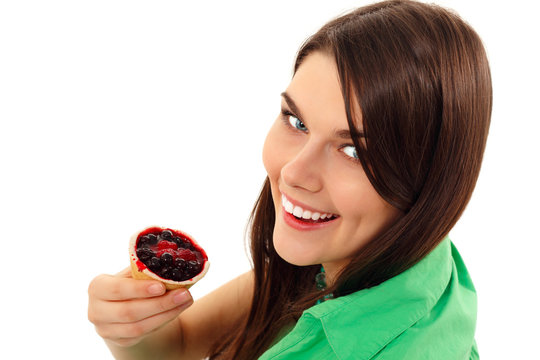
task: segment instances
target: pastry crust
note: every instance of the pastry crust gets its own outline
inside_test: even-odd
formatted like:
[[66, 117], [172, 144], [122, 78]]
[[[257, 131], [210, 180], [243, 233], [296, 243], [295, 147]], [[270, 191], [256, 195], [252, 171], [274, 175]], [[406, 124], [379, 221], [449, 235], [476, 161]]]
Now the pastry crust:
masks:
[[[140, 234], [151, 228], [159, 228], [163, 230], [168, 229], [181, 234], [189, 239], [192, 243], [200, 248], [200, 246], [194, 241], [192, 237], [185, 233], [178, 230], [156, 226], [150, 226], [134, 234], [130, 239], [129, 248], [132, 277], [136, 279], [144, 279], [157, 280], [165, 284], [167, 290], [171, 290], [181, 288], [189, 289], [193, 285], [205, 276], [209, 268], [210, 264], [207, 258], [204, 262], [201, 272], [191, 279], [183, 281], [176, 281], [162, 278], [145, 267], [137, 257], [136, 250], [137, 240]], [[142, 264], [141, 268], [138, 267]]]

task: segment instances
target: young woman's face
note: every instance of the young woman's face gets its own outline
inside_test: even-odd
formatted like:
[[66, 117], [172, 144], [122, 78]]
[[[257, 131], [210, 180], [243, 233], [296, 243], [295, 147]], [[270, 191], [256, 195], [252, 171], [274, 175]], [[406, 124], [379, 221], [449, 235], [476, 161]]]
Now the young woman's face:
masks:
[[276, 220], [273, 239], [276, 250], [283, 259], [295, 265], [307, 265], [322, 264], [330, 276], [349, 262], [353, 254], [397, 218], [399, 211], [384, 201], [370, 184], [356, 155], [347, 124], [344, 101], [341, 93], [337, 70], [334, 59], [324, 53], [316, 52], [305, 58], [287, 89], [282, 95], [282, 112], [273, 125], [266, 139], [263, 152], [263, 159], [271, 184], [272, 194], [276, 212]]

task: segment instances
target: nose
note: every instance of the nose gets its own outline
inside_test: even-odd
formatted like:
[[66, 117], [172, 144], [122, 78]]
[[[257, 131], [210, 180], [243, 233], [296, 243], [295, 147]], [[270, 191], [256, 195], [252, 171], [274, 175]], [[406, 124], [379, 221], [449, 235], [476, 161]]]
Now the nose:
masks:
[[323, 155], [321, 150], [317, 148], [317, 144], [311, 144], [307, 142], [296, 155], [281, 168], [281, 177], [285, 185], [292, 188], [301, 189], [315, 193], [320, 191], [323, 186], [322, 172], [323, 168]]

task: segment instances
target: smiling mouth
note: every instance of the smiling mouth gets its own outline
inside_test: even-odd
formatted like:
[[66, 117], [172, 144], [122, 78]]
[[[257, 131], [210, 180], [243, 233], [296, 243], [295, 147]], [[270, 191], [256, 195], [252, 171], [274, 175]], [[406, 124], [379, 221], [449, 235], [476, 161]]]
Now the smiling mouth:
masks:
[[339, 216], [331, 213], [327, 213], [307, 210], [305, 210], [300, 206], [292, 204], [283, 194], [282, 197], [282, 205], [284, 210], [288, 213], [292, 215], [298, 220], [307, 223], [322, 223], [330, 221], [335, 219], [339, 217]]

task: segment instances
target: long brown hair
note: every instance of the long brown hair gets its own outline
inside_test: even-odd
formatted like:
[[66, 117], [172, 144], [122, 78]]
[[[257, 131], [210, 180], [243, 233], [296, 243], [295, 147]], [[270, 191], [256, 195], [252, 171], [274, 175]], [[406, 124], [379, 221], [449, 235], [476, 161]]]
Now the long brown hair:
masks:
[[[490, 122], [492, 98], [490, 70], [481, 40], [472, 28], [452, 12], [435, 5], [399, 0], [382, 2], [357, 9], [326, 24], [303, 44], [298, 53], [294, 69], [298, 69], [305, 58], [315, 51], [323, 51], [333, 56], [337, 65], [350, 131], [363, 167], [371, 183], [380, 196], [403, 213], [398, 220], [357, 252], [354, 258], [326, 291], [337, 297], [377, 285], [411, 267], [436, 247], [449, 232], [463, 212], [471, 196], [479, 173]], [[321, 266], [298, 267], [285, 262], [276, 252], [273, 245], [273, 232], [275, 213], [268, 178], [265, 183], [252, 213], [250, 238], [255, 280], [254, 294], [249, 316], [240, 326], [241, 331], [219, 342], [213, 350], [212, 359], [254, 359], [261, 355], [275, 340], [281, 330], [296, 320], [322, 293], [315, 288], [314, 277]], [[366, 143], [358, 142], [356, 120], [361, 117]], [[355, 103], [359, 105], [361, 114], [354, 114]]]

